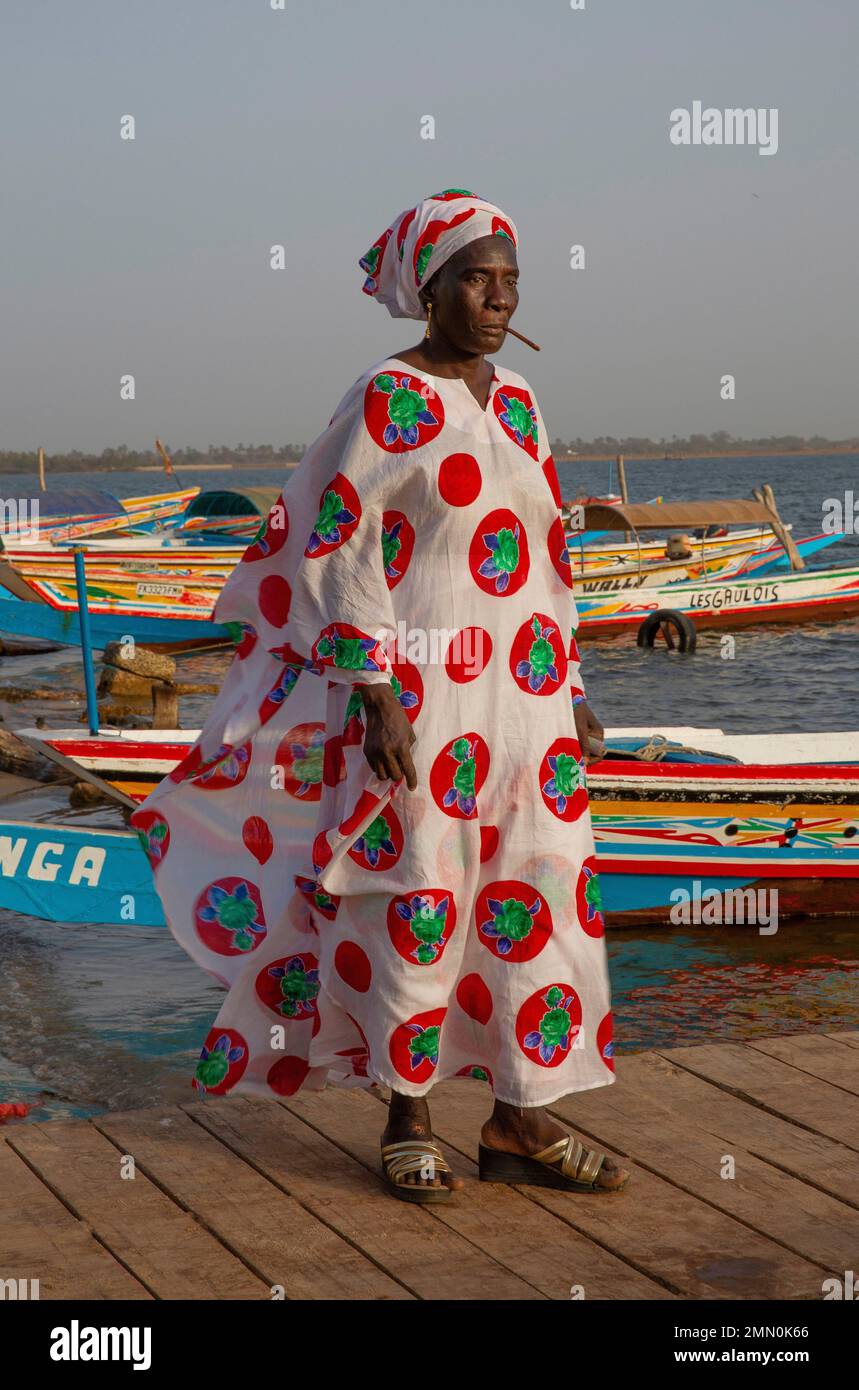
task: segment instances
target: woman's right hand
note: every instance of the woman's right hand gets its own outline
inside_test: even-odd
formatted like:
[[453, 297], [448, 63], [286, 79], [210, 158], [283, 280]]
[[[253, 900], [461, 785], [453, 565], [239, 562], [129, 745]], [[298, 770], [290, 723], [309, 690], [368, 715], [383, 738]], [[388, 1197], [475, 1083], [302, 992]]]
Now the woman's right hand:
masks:
[[380, 780], [389, 778], [397, 782], [404, 777], [409, 791], [417, 788], [417, 777], [410, 751], [416, 737], [409, 721], [392, 687], [387, 683], [360, 686], [366, 715], [366, 728], [363, 750], [370, 767]]

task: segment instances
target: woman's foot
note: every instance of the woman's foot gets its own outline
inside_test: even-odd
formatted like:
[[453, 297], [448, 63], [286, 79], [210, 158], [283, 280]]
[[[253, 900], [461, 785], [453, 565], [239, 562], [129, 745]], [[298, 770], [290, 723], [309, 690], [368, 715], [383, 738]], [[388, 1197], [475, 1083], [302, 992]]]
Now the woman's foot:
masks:
[[[516, 1107], [496, 1101], [492, 1114], [481, 1129], [481, 1140], [485, 1147], [508, 1153], [530, 1157], [567, 1136], [568, 1131], [540, 1107]], [[630, 1176], [628, 1171], [617, 1166], [607, 1155], [597, 1178], [595, 1186], [610, 1191], [623, 1187]]]
[[[382, 1145], [411, 1140], [425, 1140], [429, 1144], [433, 1142], [428, 1103], [424, 1098], [411, 1097], [392, 1091], [390, 1102], [388, 1122], [382, 1137]], [[420, 1172], [406, 1173], [402, 1180], [404, 1186], [435, 1187], [448, 1186], [453, 1192], [465, 1186], [463, 1179], [446, 1172], [430, 1176], [428, 1170], [425, 1175]], [[428, 1167], [431, 1161], [428, 1155]]]

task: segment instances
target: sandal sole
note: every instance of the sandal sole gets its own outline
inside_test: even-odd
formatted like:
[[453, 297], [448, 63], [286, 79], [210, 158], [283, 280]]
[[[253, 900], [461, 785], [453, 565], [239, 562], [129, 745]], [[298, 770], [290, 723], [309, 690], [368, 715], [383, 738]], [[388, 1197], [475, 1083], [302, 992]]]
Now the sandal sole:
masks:
[[422, 1189], [396, 1185], [385, 1179], [386, 1186], [391, 1195], [400, 1200], [415, 1204], [426, 1205], [443, 1203], [450, 1200], [452, 1193], [449, 1188], [435, 1189]]
[[555, 1169], [526, 1156], [510, 1154], [487, 1148], [481, 1144], [479, 1148], [479, 1177], [481, 1181], [544, 1187], [556, 1190], [588, 1193], [596, 1195], [607, 1195], [623, 1191], [629, 1180], [617, 1187], [607, 1188], [577, 1181], [566, 1177]]

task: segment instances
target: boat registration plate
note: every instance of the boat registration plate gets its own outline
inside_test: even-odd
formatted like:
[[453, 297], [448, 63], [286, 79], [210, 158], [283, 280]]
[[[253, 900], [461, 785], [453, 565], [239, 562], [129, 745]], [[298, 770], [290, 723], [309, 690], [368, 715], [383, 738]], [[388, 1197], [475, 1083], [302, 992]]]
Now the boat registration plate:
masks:
[[175, 598], [181, 598], [184, 592], [183, 586], [163, 583], [151, 583], [141, 582], [136, 585], [136, 593], [138, 597], [153, 596]]

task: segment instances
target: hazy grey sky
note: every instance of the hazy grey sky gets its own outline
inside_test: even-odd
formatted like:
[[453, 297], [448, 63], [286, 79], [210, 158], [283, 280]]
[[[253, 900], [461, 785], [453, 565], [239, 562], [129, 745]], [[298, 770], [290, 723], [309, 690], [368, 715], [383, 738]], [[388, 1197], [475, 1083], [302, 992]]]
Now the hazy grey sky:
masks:
[[[509, 339], [498, 359], [530, 379], [552, 435], [819, 432], [834, 437], [857, 433], [857, 272], [859, 0], [589, 0], [576, 12], [566, 0], [289, 0], [283, 12], [254, 0], [0, 0], [0, 449], [149, 447], [158, 433], [173, 446], [308, 441], [321, 431], [346, 388], [368, 364], [415, 341], [422, 330], [362, 296], [357, 259], [400, 209], [448, 185], [470, 187], [508, 211], [519, 227], [522, 298], [515, 325], [542, 344], [540, 355]], [[669, 139], [669, 113], [698, 99], [708, 107], [778, 108], [778, 153], [740, 146], [674, 146]], [[281, 241], [288, 251], [286, 271], [269, 269], [269, 247]], [[720, 400], [721, 374], [736, 375], [736, 401]], [[120, 401], [121, 374], [136, 377], [136, 401]], [[585, 245], [586, 270], [569, 269], [572, 244]], [[136, 140], [120, 140], [120, 118], [135, 116]], [[436, 139], [420, 138], [421, 116], [435, 117]]]

